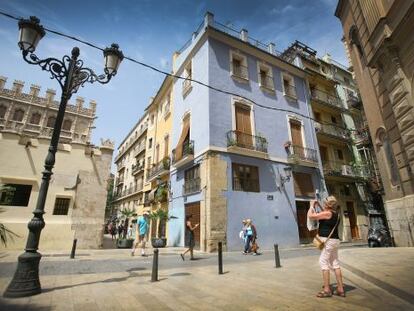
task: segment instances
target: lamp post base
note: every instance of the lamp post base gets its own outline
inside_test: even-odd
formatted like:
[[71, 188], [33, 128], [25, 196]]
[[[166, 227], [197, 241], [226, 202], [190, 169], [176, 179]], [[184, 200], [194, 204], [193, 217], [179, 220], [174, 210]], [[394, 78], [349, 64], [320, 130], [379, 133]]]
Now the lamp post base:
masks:
[[3, 297], [9, 298], [13, 298], [24, 297], [35, 295], [41, 293], [41, 287], [39, 277], [39, 263], [41, 258], [41, 254], [37, 252], [27, 252], [27, 251], [18, 257], [18, 265], [15, 273], [12, 280], [3, 295]]

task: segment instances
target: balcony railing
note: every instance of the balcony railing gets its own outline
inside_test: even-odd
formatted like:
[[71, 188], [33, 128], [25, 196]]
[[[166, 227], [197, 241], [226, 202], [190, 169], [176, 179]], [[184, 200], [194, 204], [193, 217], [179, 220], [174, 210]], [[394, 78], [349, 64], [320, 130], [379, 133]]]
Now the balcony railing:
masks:
[[266, 138], [260, 136], [256, 136], [248, 134], [238, 131], [229, 131], [227, 134], [227, 147], [235, 146], [256, 151], [267, 153], [268, 151], [268, 144]]
[[350, 92], [349, 91], [346, 95], [347, 103], [350, 108], [360, 109], [362, 105], [362, 103], [359, 97]]
[[143, 184], [137, 184], [137, 185], [127, 188], [121, 191], [120, 191], [114, 195], [114, 200], [116, 200], [123, 197], [142, 191], [143, 187]]
[[259, 180], [255, 179], [248, 179], [244, 178], [242, 179], [237, 177], [233, 177], [233, 190], [236, 191], [256, 192], [260, 192]]
[[189, 75], [184, 76], [185, 80], [183, 80], [182, 87], [182, 91], [183, 95], [186, 95], [191, 89], [191, 81], [192, 77], [191, 74]]
[[342, 102], [340, 98], [320, 90], [316, 89], [312, 89], [311, 92], [311, 99], [327, 105], [335, 107], [335, 108], [344, 109]]
[[146, 145], [145, 144], [145, 140], [144, 143], [143, 143], [137, 147], [137, 148], [134, 152], [134, 156], [137, 156], [138, 155], [145, 150]]
[[346, 140], [350, 140], [350, 134], [348, 130], [340, 127], [334, 124], [322, 124], [318, 122], [315, 122], [315, 126], [318, 132], [332, 136], [342, 139]]
[[352, 138], [355, 144], [365, 144], [370, 142], [370, 138], [369, 131], [366, 129], [357, 129], [359, 130], [354, 130], [352, 133]]
[[165, 157], [163, 160], [151, 168], [150, 167], [147, 171], [147, 181], [148, 181], [156, 176], [160, 175], [169, 171], [170, 167], [170, 159], [169, 157]]
[[240, 65], [235, 65], [233, 62], [232, 69], [232, 75], [238, 78], [242, 78], [243, 79], [248, 80], [248, 67]]
[[292, 98], [297, 98], [296, 87], [292, 85], [284, 84], [284, 95], [288, 96]]
[[269, 75], [265, 74], [267, 75], [260, 75], [260, 86], [267, 89], [272, 90], [274, 90], [274, 84], [273, 77]]
[[324, 174], [327, 176], [342, 176], [347, 177], [364, 178], [368, 178], [372, 175], [370, 167], [368, 165], [362, 164], [357, 165], [348, 163], [349, 164], [345, 164], [341, 162], [333, 161], [323, 161], [323, 166]]
[[304, 161], [312, 162], [316, 163], [317, 161], [317, 153], [315, 149], [307, 148], [297, 145], [292, 145], [288, 147], [289, 158], [292, 158]]
[[190, 155], [194, 155], [194, 142], [195, 141], [192, 140], [184, 142], [182, 148], [183, 148], [181, 157], [179, 157], [176, 153], [176, 149], [173, 149], [172, 152], [172, 163], [174, 164]]
[[132, 174], [134, 175], [139, 173], [143, 171], [144, 171], [144, 166], [145, 168], [144, 164], [138, 165], [140, 164], [136, 164], [132, 165]]
[[183, 195], [187, 195], [193, 193], [199, 192], [200, 190], [200, 178], [194, 178], [196, 179], [186, 180], [183, 186]]

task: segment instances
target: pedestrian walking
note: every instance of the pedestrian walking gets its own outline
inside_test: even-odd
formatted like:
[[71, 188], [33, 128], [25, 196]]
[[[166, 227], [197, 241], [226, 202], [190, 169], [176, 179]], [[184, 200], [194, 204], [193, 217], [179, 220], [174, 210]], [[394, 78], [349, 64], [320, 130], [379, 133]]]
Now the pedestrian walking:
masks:
[[116, 239], [116, 224], [113, 222], [110, 223], [110, 227], [109, 231], [111, 235], [111, 239], [113, 240]]
[[128, 229], [127, 234], [127, 239], [132, 239], [133, 235], [133, 225], [131, 224]]
[[323, 279], [323, 290], [317, 293], [317, 297], [322, 298], [331, 297], [333, 293], [330, 284], [330, 270], [334, 270], [337, 282], [337, 286], [334, 294], [345, 298], [345, 293], [343, 284], [342, 275], [338, 259], [338, 249], [340, 242], [338, 234], [338, 229], [339, 217], [337, 209], [337, 199], [333, 196], [329, 196], [323, 203], [323, 211], [316, 213], [314, 209], [309, 209], [308, 215], [310, 219], [315, 219], [319, 221], [318, 237], [324, 244], [319, 260], [319, 264], [322, 271]]
[[117, 229], [118, 231], [118, 239], [119, 239], [123, 238], [124, 226], [124, 221], [122, 220], [120, 224], [119, 224]]
[[193, 249], [195, 245], [194, 232], [194, 230], [200, 225], [198, 224], [192, 225], [190, 218], [191, 219], [192, 216], [190, 215], [187, 216], [186, 217], [186, 231], [185, 235], [186, 239], [186, 243], [188, 246], [189, 247], [184, 253], [180, 254], [181, 257], [184, 262], [185, 258], [185, 254], [188, 252], [190, 252], [190, 260], [194, 260]]
[[[246, 236], [244, 250], [243, 254], [247, 254], [253, 251], [253, 255], [257, 255], [257, 247], [258, 249], [256, 242], [257, 236], [257, 232], [256, 228], [253, 224], [251, 219], [247, 219], [246, 222]], [[252, 248], [253, 245], [253, 250]]]
[[145, 251], [146, 240], [149, 228], [149, 212], [145, 211], [142, 216], [138, 217], [136, 229], [136, 238], [133, 244], [133, 246], [131, 252], [131, 256], [134, 256], [136, 247], [139, 245], [141, 246], [141, 256], [146, 256]]
[[239, 238], [242, 239], [243, 243], [243, 252], [244, 254], [244, 249], [246, 241], [246, 226], [247, 222], [246, 219], [243, 219], [242, 222], [242, 228], [240, 232], [239, 233]]

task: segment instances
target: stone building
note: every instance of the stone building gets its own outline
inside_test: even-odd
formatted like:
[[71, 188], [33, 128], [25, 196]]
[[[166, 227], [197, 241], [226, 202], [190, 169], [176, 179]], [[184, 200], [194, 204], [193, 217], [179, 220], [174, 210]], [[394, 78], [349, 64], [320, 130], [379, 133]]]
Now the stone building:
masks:
[[375, 152], [378, 160], [378, 165], [384, 187], [384, 202], [389, 227], [397, 246], [414, 246], [414, 178], [413, 174], [414, 166], [414, 40], [413, 32], [414, 16], [414, 1], [378, 0], [351, 0], [347, 1], [339, 0], [335, 14], [340, 19], [344, 32], [343, 41], [350, 59], [363, 102], [370, 133], [373, 139]]
[[375, 206], [374, 202], [381, 187], [377, 185], [375, 192], [370, 184], [381, 185], [381, 181], [377, 168], [378, 167], [368, 132], [364, 111], [361, 107], [358, 91], [353, 79], [352, 74], [346, 67], [336, 62], [327, 54], [322, 57], [317, 57], [317, 51], [299, 41], [295, 42], [281, 54], [288, 61], [296, 64], [307, 71], [312, 112], [316, 122], [317, 137], [323, 168], [325, 181], [329, 194], [337, 196], [341, 215], [344, 220], [340, 225], [339, 232], [343, 241], [348, 241], [362, 239], [366, 240], [370, 222], [380, 222], [385, 224], [382, 204]]
[[[84, 106], [84, 98], [78, 97], [75, 104], [67, 106], [54, 167], [46, 200], [44, 217], [46, 225], [41, 234], [40, 249], [70, 249], [74, 238], [78, 238], [78, 248], [97, 248], [102, 245], [107, 183], [109, 176], [113, 150], [113, 142], [104, 140], [99, 147], [90, 143], [92, 125], [96, 116], [96, 103], [91, 101], [88, 108]], [[4, 212], [0, 214], [0, 221], [21, 236], [7, 247], [21, 250], [25, 245], [28, 232], [27, 225], [37, 202], [44, 162], [49, 145], [59, 103], [55, 98], [55, 90], [47, 90], [45, 98], [40, 96], [40, 86], [32, 85], [29, 93], [23, 93], [24, 81], [14, 81], [12, 89], [5, 88], [6, 78], [0, 76], [0, 184], [4, 186], [0, 194], [0, 205]]]

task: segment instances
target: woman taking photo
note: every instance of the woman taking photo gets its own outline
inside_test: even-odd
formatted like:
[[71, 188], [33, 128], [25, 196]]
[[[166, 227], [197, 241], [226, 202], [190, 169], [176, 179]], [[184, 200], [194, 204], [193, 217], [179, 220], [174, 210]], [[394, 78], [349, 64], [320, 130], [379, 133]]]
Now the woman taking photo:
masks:
[[332, 297], [332, 291], [330, 287], [330, 270], [334, 270], [337, 282], [337, 286], [335, 294], [341, 297], [345, 297], [345, 293], [343, 285], [341, 269], [340, 268], [338, 258], [338, 249], [340, 242], [338, 234], [338, 230], [339, 216], [337, 210], [337, 201], [334, 196], [330, 196], [324, 200], [322, 212], [316, 213], [314, 209], [310, 208], [308, 214], [309, 219], [319, 220], [319, 228], [318, 235], [320, 240], [325, 244], [319, 259], [319, 264], [322, 271], [323, 281], [323, 290], [317, 294], [317, 297], [321, 298]]
[[189, 247], [184, 253], [180, 254], [181, 257], [184, 262], [185, 258], [186, 257], [184, 257], [187, 252], [190, 252], [190, 260], [194, 260], [193, 251], [194, 245], [195, 247], [194, 231], [199, 225], [200, 224], [196, 224], [193, 226], [190, 219], [191, 217], [191, 215], [187, 215], [189, 216], [186, 216], [186, 234], [185, 232], [186, 243], [188, 246]]

